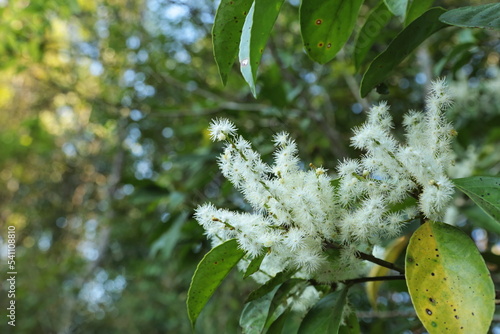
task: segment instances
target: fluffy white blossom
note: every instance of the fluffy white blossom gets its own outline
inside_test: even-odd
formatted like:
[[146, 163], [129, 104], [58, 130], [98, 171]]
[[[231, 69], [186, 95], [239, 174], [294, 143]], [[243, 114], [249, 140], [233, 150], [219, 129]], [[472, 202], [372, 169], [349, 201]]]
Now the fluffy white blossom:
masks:
[[[364, 269], [363, 262], [357, 256], [357, 251], [370, 252], [382, 239], [396, 237], [406, 222], [418, 217], [438, 220], [443, 218], [454, 191], [447, 172], [454, 159], [450, 144], [455, 133], [450, 124], [446, 122], [443, 112], [451, 104], [444, 80], [438, 80], [433, 84], [424, 112], [411, 111], [404, 117], [403, 124], [406, 134], [404, 142], [398, 141], [391, 132], [394, 126], [387, 104], [381, 103], [369, 110], [366, 123], [354, 129], [351, 145], [363, 152], [359, 159], [347, 159], [337, 165], [339, 180], [332, 180], [325, 168], [312, 166], [307, 170], [301, 170], [296, 142], [284, 131], [273, 137], [275, 148], [273, 165], [266, 164], [248, 141], [238, 135], [235, 125], [226, 119], [213, 120], [209, 128], [211, 138], [227, 143], [218, 161], [221, 172], [242, 194], [254, 210], [250, 213], [240, 213], [216, 208], [211, 204], [202, 205], [196, 211], [195, 216], [214, 246], [234, 237], [247, 256], [241, 263], [241, 270], [255, 257], [265, 255], [259, 271], [252, 276], [261, 283], [284, 269], [294, 269], [296, 276], [325, 282], [340, 281], [358, 276]], [[396, 212], [395, 205], [413, 197], [416, 204]]]
[[213, 141], [222, 141], [228, 138], [228, 136], [232, 135], [235, 133], [236, 129], [235, 125], [227, 119], [216, 119], [214, 120], [213, 120], [209, 127], [210, 137]]

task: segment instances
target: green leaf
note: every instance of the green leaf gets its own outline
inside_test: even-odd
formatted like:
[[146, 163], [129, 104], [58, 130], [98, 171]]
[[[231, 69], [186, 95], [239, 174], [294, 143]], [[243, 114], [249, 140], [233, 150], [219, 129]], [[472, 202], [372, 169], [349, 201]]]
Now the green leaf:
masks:
[[463, 7], [451, 10], [439, 16], [441, 21], [450, 25], [465, 27], [490, 28], [491, 29], [500, 29], [500, 3], [492, 3], [476, 6]]
[[345, 320], [345, 324], [342, 325], [339, 330], [339, 334], [359, 334], [362, 332], [361, 331], [358, 319], [355, 312], [352, 312]]
[[246, 301], [247, 302], [260, 298], [268, 293], [272, 290], [278, 285], [280, 285], [287, 280], [293, 275], [294, 271], [289, 270], [278, 273], [275, 277], [272, 278], [263, 285], [257, 289], [252, 292], [248, 297]]
[[258, 271], [262, 262], [267, 254], [268, 253], [264, 253], [258, 256], [253, 259], [252, 260], [248, 266], [243, 276], [243, 278], [246, 278]]
[[495, 289], [489, 272], [482, 257], [471, 238], [457, 228], [453, 226], [437, 222], [427, 222], [419, 227], [412, 236], [407, 251], [405, 267], [408, 290], [417, 314], [427, 330], [431, 333], [486, 333], [492, 320], [495, 309]]
[[286, 309], [271, 325], [267, 331], [266, 334], [280, 334], [284, 333], [283, 330], [288, 319], [290, 314], [290, 310]]
[[[262, 292], [269, 291], [263, 295], [258, 295], [258, 298], [252, 299], [246, 304], [244, 309], [240, 318], [240, 325], [243, 329], [243, 333], [261, 333], [264, 329], [269, 328], [268, 333], [273, 332], [277, 333], [285, 326], [283, 314], [288, 313], [288, 308], [280, 308], [278, 307], [285, 305], [289, 296], [289, 292], [299, 283], [304, 280], [294, 279], [283, 282], [285, 283], [272, 284], [265, 290], [259, 290]], [[278, 281], [273, 282], [277, 283]]]
[[221, 79], [224, 85], [227, 83], [227, 77], [233, 65], [238, 52], [243, 25], [248, 12], [254, 0], [222, 0], [217, 10], [213, 27], [212, 32], [214, 56], [216, 61]]
[[490, 232], [497, 233], [495, 234], [500, 235], [500, 225], [480, 208], [476, 205], [471, 206], [473, 207], [468, 208], [463, 211], [465, 215], [474, 227], [479, 227], [484, 229]]
[[406, 26], [417, 18], [421, 15], [431, 6], [434, 1], [435, 0], [413, 0], [409, 6], [408, 5], [407, 10], [405, 18], [405, 26]]
[[389, 21], [392, 16], [391, 12], [387, 8], [384, 2], [380, 2], [378, 6], [373, 9], [369, 14], [364, 24], [357, 35], [353, 54], [355, 67], [358, 69], [361, 65], [367, 54], [379, 36], [381, 31]]
[[355, 25], [359, 10], [363, 0], [302, 0], [300, 8], [300, 24], [302, 37], [305, 49], [310, 58], [319, 63], [323, 64], [334, 58], [334, 57], [347, 41], [351, 34]]
[[269, 37], [273, 26], [277, 18], [284, 0], [255, 0], [250, 9], [244, 24], [241, 37], [239, 57], [241, 73], [250, 87], [253, 95], [256, 97], [256, 89], [255, 84], [257, 72], [265, 46]]
[[409, 0], [384, 0], [384, 2], [389, 10], [395, 15], [404, 17], [405, 14], [407, 9], [408, 1]]
[[393, 68], [399, 64], [403, 60], [419, 45], [430, 36], [447, 25], [438, 20], [439, 16], [445, 11], [441, 8], [432, 8], [419, 17], [398, 34], [394, 40], [390, 44], [387, 49], [374, 59], [365, 73], [361, 83], [360, 94], [364, 98], [374, 87], [383, 82]]
[[412, 197], [407, 197], [407, 198], [402, 201], [403, 202], [393, 204], [389, 206], [389, 211], [392, 212], [396, 212], [401, 211], [413, 206], [417, 206], [417, 199], [416, 199]]
[[335, 179], [334, 179], [330, 181], [330, 185], [335, 188], [337, 188], [339, 186], [341, 179], [342, 178], [337, 178]]
[[[289, 279], [282, 284], [276, 292], [269, 307], [269, 311], [268, 316], [266, 320], [266, 326], [264, 327], [269, 327], [273, 323], [278, 316], [274, 313], [278, 310], [280, 305], [286, 305], [286, 300], [288, 299], [290, 291], [300, 283], [304, 281], [301, 279]], [[283, 312], [283, 310], [280, 311]]]
[[244, 256], [244, 251], [238, 248], [238, 244], [236, 239], [231, 239], [215, 247], [205, 255], [198, 265], [196, 270], [192, 278], [187, 297], [187, 304], [188, 314], [191, 324], [194, 328], [197, 319], [203, 308], [222, 281], [230, 271], [239, 261]]
[[308, 334], [312, 333], [319, 334], [328, 333], [337, 334], [339, 331], [340, 324], [342, 317], [343, 310], [347, 300], [347, 295], [348, 289], [345, 288], [329, 294], [317, 302], [306, 315], [299, 329], [298, 334]]
[[453, 180], [456, 187], [468, 196], [484, 211], [491, 217], [500, 223], [500, 177], [480, 176], [475, 176], [471, 177], [463, 178]]
[[255, 299], [248, 302], [245, 306], [240, 317], [240, 325], [243, 329], [243, 333], [248, 334], [260, 334], [264, 328], [265, 323], [268, 318], [269, 308], [276, 292], [279, 289], [280, 285], [276, 285], [276, 286], [265, 294]]

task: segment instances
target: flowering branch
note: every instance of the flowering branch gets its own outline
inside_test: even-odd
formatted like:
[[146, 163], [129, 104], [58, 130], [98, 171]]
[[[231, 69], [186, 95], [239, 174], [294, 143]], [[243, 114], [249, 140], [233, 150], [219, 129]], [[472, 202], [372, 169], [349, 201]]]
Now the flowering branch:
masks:
[[[312, 166], [309, 170], [302, 170], [296, 142], [286, 132], [278, 133], [273, 140], [275, 148], [273, 164], [264, 163], [259, 153], [253, 149], [251, 143], [238, 134], [236, 126], [228, 119], [214, 119], [209, 126], [210, 139], [226, 143], [218, 162], [221, 172], [242, 194], [252, 209], [248, 214], [216, 208], [208, 203], [197, 208], [195, 216], [214, 246], [230, 239], [237, 239], [238, 245], [247, 254], [239, 269], [244, 270], [252, 260], [262, 258], [259, 268], [269, 276], [256, 272], [252, 277], [263, 283], [280, 272], [290, 269], [296, 270], [296, 277], [334, 284], [336, 282], [359, 282], [386, 278], [361, 278], [366, 271], [365, 260], [402, 274], [387, 279], [404, 279], [404, 269], [372, 255], [373, 246], [381, 244], [382, 240], [399, 236], [405, 224], [413, 220], [441, 220], [452, 198], [454, 187], [447, 174], [449, 168], [453, 163], [454, 155], [451, 149], [451, 141], [456, 134], [442, 113], [451, 104], [444, 80], [434, 81], [426, 105], [426, 112], [411, 111], [404, 116], [405, 140], [400, 142], [392, 133], [393, 119], [385, 102], [371, 108], [364, 124], [354, 129], [350, 145], [365, 152], [359, 159], [344, 159], [337, 167], [338, 181], [333, 183], [325, 168]], [[403, 205], [410, 196], [416, 199], [416, 205]], [[399, 205], [402, 209], [394, 212]]]

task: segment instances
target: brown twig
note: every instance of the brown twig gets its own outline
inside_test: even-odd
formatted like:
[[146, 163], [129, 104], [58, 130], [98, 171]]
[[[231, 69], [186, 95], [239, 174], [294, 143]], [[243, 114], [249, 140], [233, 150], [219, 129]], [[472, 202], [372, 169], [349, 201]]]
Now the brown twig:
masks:
[[388, 276], [382, 276], [368, 277], [364, 277], [342, 281], [342, 283], [346, 284], [347, 285], [353, 285], [353, 284], [369, 282], [374, 281], [384, 281], [401, 280], [405, 280], [405, 275], [392, 275]]
[[[401, 268], [397, 266], [393, 263], [380, 259], [370, 254], [365, 253], [360, 251], [356, 251], [355, 256], [360, 259], [368, 261], [389, 269], [394, 270], [404, 275], [404, 269]], [[324, 247], [332, 249], [342, 249], [342, 247], [338, 245], [336, 245], [332, 243], [325, 243]]]

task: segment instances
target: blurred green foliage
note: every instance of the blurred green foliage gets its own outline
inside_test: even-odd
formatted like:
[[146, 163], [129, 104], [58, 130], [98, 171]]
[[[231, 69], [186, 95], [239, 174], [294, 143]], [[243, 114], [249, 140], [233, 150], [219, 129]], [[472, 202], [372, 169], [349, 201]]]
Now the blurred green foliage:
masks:
[[[187, 333], [191, 331], [185, 308], [186, 292], [197, 263], [210, 248], [200, 228], [191, 217], [194, 208], [205, 201], [231, 209], [246, 210], [247, 205], [218, 172], [216, 158], [221, 146], [211, 143], [205, 130], [213, 117], [229, 117], [263, 154], [270, 158], [272, 134], [286, 129], [297, 140], [303, 162], [333, 168], [337, 160], [357, 153], [349, 147], [350, 128], [364, 121], [363, 104], [388, 99], [395, 116], [410, 108], [419, 108], [430, 76], [445, 76], [463, 83], [471, 90], [498, 75], [499, 53], [498, 32], [452, 28], [439, 32], [414, 55], [408, 58], [388, 79], [390, 95], [381, 96], [373, 91], [364, 102], [355, 97], [359, 80], [352, 59], [340, 56], [326, 65], [313, 64], [302, 50], [297, 19], [297, 1], [285, 2], [262, 59], [258, 81], [259, 98], [255, 100], [239, 74], [229, 75], [227, 87], [221, 85], [211, 47], [210, 30], [216, 7], [211, 1], [154, 0], [62, 1], [61, 0], [0, 1], [0, 110], [0, 200], [1, 292], [0, 309], [6, 310], [5, 257], [7, 226], [17, 227], [16, 330], [1, 320], [1, 333]], [[484, 115], [482, 110], [454, 109], [453, 120], [459, 124], [457, 151], [464, 155], [471, 144], [478, 154], [475, 173], [495, 175], [499, 172], [500, 113], [497, 106]], [[383, 287], [380, 310], [401, 316], [390, 321], [371, 313], [362, 286], [354, 289], [350, 300], [360, 311], [362, 331], [367, 333], [420, 331], [422, 326], [412, 313], [403, 282], [391, 282], [387, 292]], [[197, 323], [197, 333], [237, 333], [242, 301], [256, 285], [232, 273], [203, 312]], [[498, 236], [489, 234], [484, 250], [498, 270]], [[382, 34], [391, 38], [400, 27], [400, 23], [393, 19]], [[435, 1], [445, 8], [476, 3], [472, 1]], [[363, 20], [377, 1], [367, 1], [360, 11]], [[365, 58], [370, 60], [387, 45], [376, 44]], [[459, 220], [470, 233], [474, 228], [463, 215]], [[461, 197], [456, 199], [465, 210], [470, 204]], [[484, 88], [477, 95], [489, 104]]]

